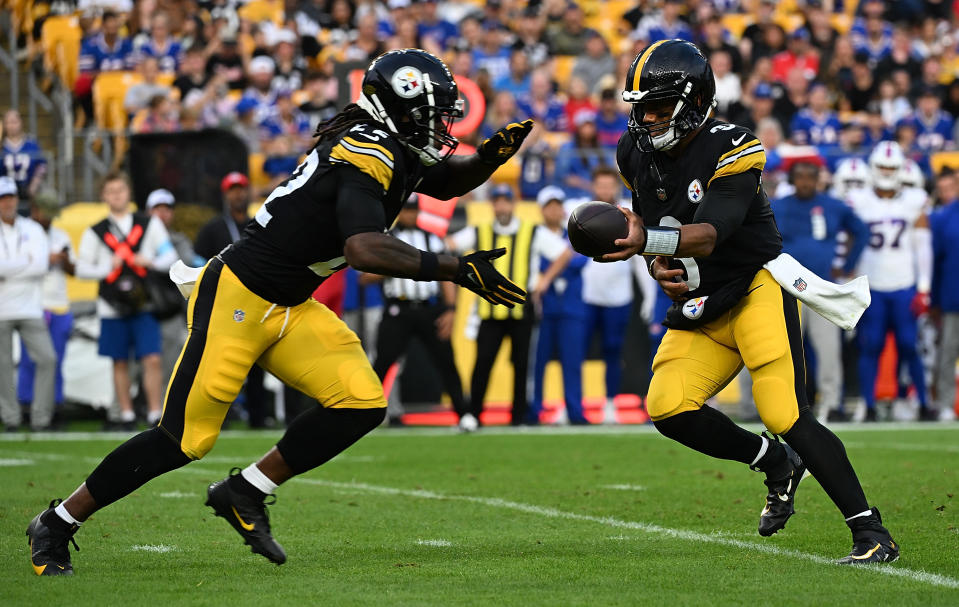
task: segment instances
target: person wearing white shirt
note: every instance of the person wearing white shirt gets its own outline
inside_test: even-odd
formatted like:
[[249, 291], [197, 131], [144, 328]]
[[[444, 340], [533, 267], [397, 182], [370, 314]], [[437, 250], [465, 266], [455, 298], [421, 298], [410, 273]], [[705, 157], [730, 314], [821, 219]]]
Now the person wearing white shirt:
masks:
[[12, 338], [15, 330], [37, 365], [36, 383], [31, 411], [31, 427], [35, 430], [44, 430], [50, 426], [53, 413], [55, 354], [43, 316], [42, 298], [43, 282], [49, 263], [49, 247], [47, 237], [42, 227], [33, 220], [17, 216], [18, 197], [16, 183], [9, 177], [0, 177], [0, 416], [7, 432], [16, 431], [22, 420], [22, 413], [15, 394]]
[[[49, 270], [43, 279], [42, 296], [43, 313], [56, 357], [54, 391], [54, 429], [60, 424], [56, 419], [56, 413], [64, 403], [62, 365], [73, 322], [67, 290], [66, 276], [74, 273], [74, 258], [69, 236], [65, 231], [50, 224], [60, 211], [60, 199], [54, 191], [42, 190], [34, 198], [31, 205], [31, 218], [45, 230], [49, 243]], [[17, 385], [17, 398], [21, 404], [33, 402], [36, 373], [36, 366], [28, 349], [24, 346], [21, 351]]]
[[131, 353], [142, 363], [144, 389], [148, 407], [147, 423], [152, 424], [160, 418], [162, 389], [161, 334], [158, 321], [149, 311], [145, 281], [149, 271], [166, 272], [178, 257], [161, 220], [129, 211], [130, 187], [126, 175], [118, 172], [106, 175], [100, 192], [109, 209], [109, 216], [85, 231], [81, 238], [76, 266], [77, 278], [96, 279], [100, 281], [97, 313], [101, 320], [99, 354], [113, 359], [113, 378], [120, 421], [126, 429], [132, 429], [135, 418], [130, 393], [131, 382], [128, 364]]

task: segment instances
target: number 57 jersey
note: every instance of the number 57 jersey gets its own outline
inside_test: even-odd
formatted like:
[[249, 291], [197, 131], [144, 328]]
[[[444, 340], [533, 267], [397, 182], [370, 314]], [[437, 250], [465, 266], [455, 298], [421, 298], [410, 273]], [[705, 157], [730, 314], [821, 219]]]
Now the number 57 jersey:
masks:
[[[628, 131], [621, 136], [617, 152], [617, 159], [622, 177], [632, 192], [633, 210], [642, 217], [646, 226], [673, 226], [707, 222], [716, 226], [719, 239], [710, 257], [674, 258], [670, 267], [684, 269], [683, 279], [688, 285], [690, 298], [709, 296], [716, 300], [721, 293], [727, 305], [733, 304], [744, 294], [753, 278], [766, 262], [778, 256], [781, 251], [782, 240], [769, 204], [761, 185], [761, 173], [765, 163], [765, 153], [759, 141], [748, 129], [710, 118], [699, 132], [675, 158], [663, 152], [647, 153], [639, 151]], [[724, 178], [745, 174], [756, 176], [744, 196], [730, 196], [718, 182]]]
[[927, 200], [927, 192], [918, 188], [904, 187], [892, 198], [879, 198], [873, 189], [859, 188], [848, 193], [846, 201], [870, 230], [870, 238], [857, 266], [857, 273], [868, 276], [871, 289], [885, 292], [906, 289], [917, 285], [917, 261], [914, 242], [915, 223], [923, 215]]

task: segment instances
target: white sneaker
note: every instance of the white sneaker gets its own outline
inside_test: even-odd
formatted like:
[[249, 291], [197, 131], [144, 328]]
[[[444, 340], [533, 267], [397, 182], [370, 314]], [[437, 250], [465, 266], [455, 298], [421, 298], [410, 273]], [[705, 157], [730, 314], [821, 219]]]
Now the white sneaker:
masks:
[[607, 399], [603, 412], [603, 424], [618, 424], [617, 414], [617, 410], [614, 401], [611, 399]]
[[553, 420], [551, 425], [564, 426], [569, 424], [568, 414], [564, 405], [558, 409], [557, 414]]
[[460, 418], [458, 426], [459, 430], [467, 433], [474, 432], [478, 429], [479, 425], [477, 418], [470, 413], [466, 413]]

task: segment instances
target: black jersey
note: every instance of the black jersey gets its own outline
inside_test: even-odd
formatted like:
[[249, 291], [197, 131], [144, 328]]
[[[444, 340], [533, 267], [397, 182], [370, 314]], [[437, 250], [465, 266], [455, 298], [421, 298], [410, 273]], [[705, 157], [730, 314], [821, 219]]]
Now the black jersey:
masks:
[[345, 266], [344, 243], [352, 235], [363, 232], [383, 232], [392, 224], [404, 203], [427, 171], [421, 163], [407, 155], [405, 149], [389, 134], [372, 123], [355, 125], [334, 138], [321, 142], [283, 183], [276, 188], [246, 227], [240, 240], [221, 254], [222, 259], [250, 291], [271, 302], [291, 306], [304, 302], [326, 278]]
[[[685, 269], [683, 277], [690, 289], [689, 299], [718, 295], [721, 291], [729, 303], [739, 298], [763, 264], [779, 255], [783, 244], [770, 205], [761, 186], [761, 174], [765, 161], [765, 153], [758, 139], [747, 129], [711, 118], [677, 158], [662, 153], [644, 153], [639, 151], [628, 132], [622, 135], [618, 144], [617, 159], [622, 177], [632, 192], [632, 207], [648, 226], [670, 226], [706, 222], [716, 225], [718, 234], [716, 246], [710, 256], [699, 258], [674, 258], [670, 267]], [[710, 188], [720, 179], [746, 173], [755, 175], [755, 192], [739, 200], [710, 196]], [[738, 218], [733, 224], [712, 220], [718, 216]]]

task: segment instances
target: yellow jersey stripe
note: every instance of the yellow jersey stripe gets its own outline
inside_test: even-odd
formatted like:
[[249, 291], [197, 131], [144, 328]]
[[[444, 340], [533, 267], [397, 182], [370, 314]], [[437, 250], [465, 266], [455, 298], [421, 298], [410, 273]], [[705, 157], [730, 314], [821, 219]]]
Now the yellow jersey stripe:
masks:
[[642, 71], [653, 50], [669, 40], [661, 40], [649, 46], [640, 57], [634, 75], [632, 90], [634, 91], [638, 91]]
[[393, 174], [393, 169], [380, 157], [371, 153], [359, 152], [355, 148], [351, 149], [339, 142], [330, 152], [330, 159], [347, 163], [352, 165], [378, 182], [385, 192], [389, 189]]
[[387, 148], [371, 142], [359, 141], [351, 137], [343, 137], [343, 141], [355, 146], [368, 149], [375, 150], [381, 153], [392, 162], [394, 158], [393, 154]]
[[718, 160], [718, 164], [724, 160], [734, 155], [739, 152], [744, 150], [751, 146], [755, 145], [759, 143], [758, 139], [754, 138], [753, 139], [727, 152], [720, 156]]
[[632, 192], [633, 188], [631, 184], [630, 184], [622, 173], [618, 173], [622, 181], [627, 188], [628, 189]]
[[763, 148], [760, 146], [755, 146], [756, 151], [748, 153], [719, 168], [710, 179], [707, 187], [717, 178], [739, 174], [754, 169], [762, 170], [765, 164], [766, 158]]

